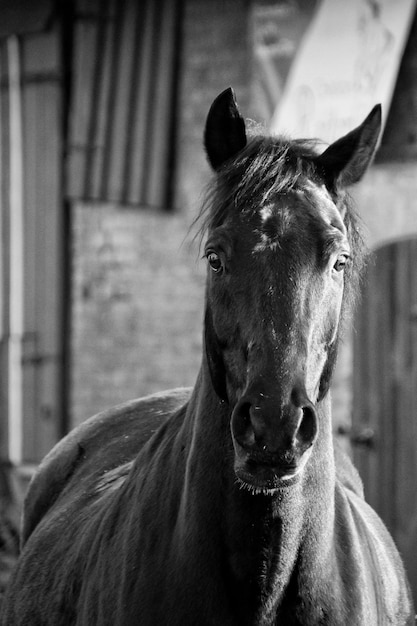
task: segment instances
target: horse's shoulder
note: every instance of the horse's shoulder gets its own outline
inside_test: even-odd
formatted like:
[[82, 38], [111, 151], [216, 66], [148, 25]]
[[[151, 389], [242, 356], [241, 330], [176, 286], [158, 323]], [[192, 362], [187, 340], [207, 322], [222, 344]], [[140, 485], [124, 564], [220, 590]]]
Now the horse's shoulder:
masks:
[[[115, 479], [126, 474], [126, 470], [139, 452], [141, 448], [159, 427], [189, 399], [190, 389], [176, 389], [158, 393], [121, 404], [98, 414], [90, 418], [75, 428], [54, 446], [41, 463], [30, 484], [24, 506], [22, 528], [22, 545], [26, 541], [45, 514], [56, 502], [73, 477], [75, 482], [79, 482], [78, 476], [89, 474], [104, 476]], [[101, 484], [110, 484], [110, 481]]]
[[337, 551], [340, 566], [348, 573], [348, 589], [352, 599], [356, 593], [359, 599], [366, 592], [368, 599], [368, 609], [375, 618], [369, 619], [365, 623], [383, 623], [379, 620], [384, 616], [389, 624], [408, 624], [412, 610], [412, 599], [403, 564], [394, 542], [383, 521], [365, 500], [362, 493], [359, 493], [348, 484], [337, 482], [335, 492], [336, 535]]

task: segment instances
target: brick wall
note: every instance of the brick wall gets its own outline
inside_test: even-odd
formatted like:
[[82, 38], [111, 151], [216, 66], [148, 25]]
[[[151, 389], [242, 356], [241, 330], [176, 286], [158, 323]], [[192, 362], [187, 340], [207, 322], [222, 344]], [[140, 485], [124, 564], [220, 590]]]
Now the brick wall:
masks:
[[181, 247], [186, 227], [182, 215], [164, 216], [132, 209], [123, 210], [110, 206], [80, 206], [75, 211], [73, 347], [72, 416], [76, 423], [101, 409], [134, 397], [169, 387], [193, 384], [198, 369], [201, 337], [202, 300], [204, 280], [194, 252], [187, 244]]

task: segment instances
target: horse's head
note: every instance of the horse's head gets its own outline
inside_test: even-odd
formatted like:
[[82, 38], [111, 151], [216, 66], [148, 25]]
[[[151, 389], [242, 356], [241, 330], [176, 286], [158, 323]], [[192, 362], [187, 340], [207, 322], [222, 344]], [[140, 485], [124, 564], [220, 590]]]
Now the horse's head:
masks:
[[341, 314], [346, 300], [346, 292], [355, 275], [358, 264], [357, 230], [343, 190], [360, 179], [373, 156], [380, 129], [380, 107], [375, 107], [363, 124], [318, 155], [311, 142], [255, 136], [248, 140], [244, 121], [238, 111], [233, 93], [229, 88], [215, 100], [208, 115], [205, 133], [205, 148], [216, 175], [207, 207], [205, 254], [208, 264], [205, 328], [205, 348], [212, 384], [218, 396], [230, 405], [236, 476], [246, 485], [257, 491], [269, 492], [301, 472], [317, 439], [320, 428], [316, 408], [327, 392], [335, 360]]

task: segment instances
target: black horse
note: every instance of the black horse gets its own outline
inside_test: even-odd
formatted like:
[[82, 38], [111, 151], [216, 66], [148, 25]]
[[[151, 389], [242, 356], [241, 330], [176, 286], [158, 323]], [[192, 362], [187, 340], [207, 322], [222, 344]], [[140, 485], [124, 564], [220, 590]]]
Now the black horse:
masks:
[[414, 612], [403, 565], [391, 538], [380, 519], [364, 501], [361, 482], [349, 460], [333, 445], [329, 388], [336, 357], [341, 321], [356, 290], [362, 254], [357, 224], [345, 190], [361, 178], [373, 155], [380, 129], [380, 107], [375, 107], [363, 124], [319, 154], [313, 142], [248, 134], [230, 88], [215, 99], [208, 116], [204, 139], [208, 158], [216, 173], [200, 219], [208, 268], [202, 365], [194, 388], [150, 396], [97, 415], [66, 436], [47, 456], [33, 480], [26, 501], [23, 526], [23, 551], [4, 602], [3, 625], [198, 626], [288, 625], [374, 626], [414, 624]]

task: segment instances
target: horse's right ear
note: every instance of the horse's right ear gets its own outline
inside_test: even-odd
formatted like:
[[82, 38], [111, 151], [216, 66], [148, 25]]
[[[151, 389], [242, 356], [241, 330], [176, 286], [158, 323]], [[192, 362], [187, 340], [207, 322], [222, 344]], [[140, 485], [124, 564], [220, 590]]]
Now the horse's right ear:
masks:
[[204, 143], [209, 161], [214, 170], [218, 170], [226, 161], [233, 157], [246, 146], [247, 141], [246, 137], [245, 122], [239, 112], [233, 90], [229, 87], [219, 95], [212, 104], [207, 117], [204, 136]]
[[316, 162], [323, 171], [330, 184], [336, 183], [341, 186], [349, 186], [359, 181], [365, 173], [373, 158], [381, 129], [381, 105], [376, 105], [369, 114], [362, 124], [344, 136], [333, 143], [318, 157]]

